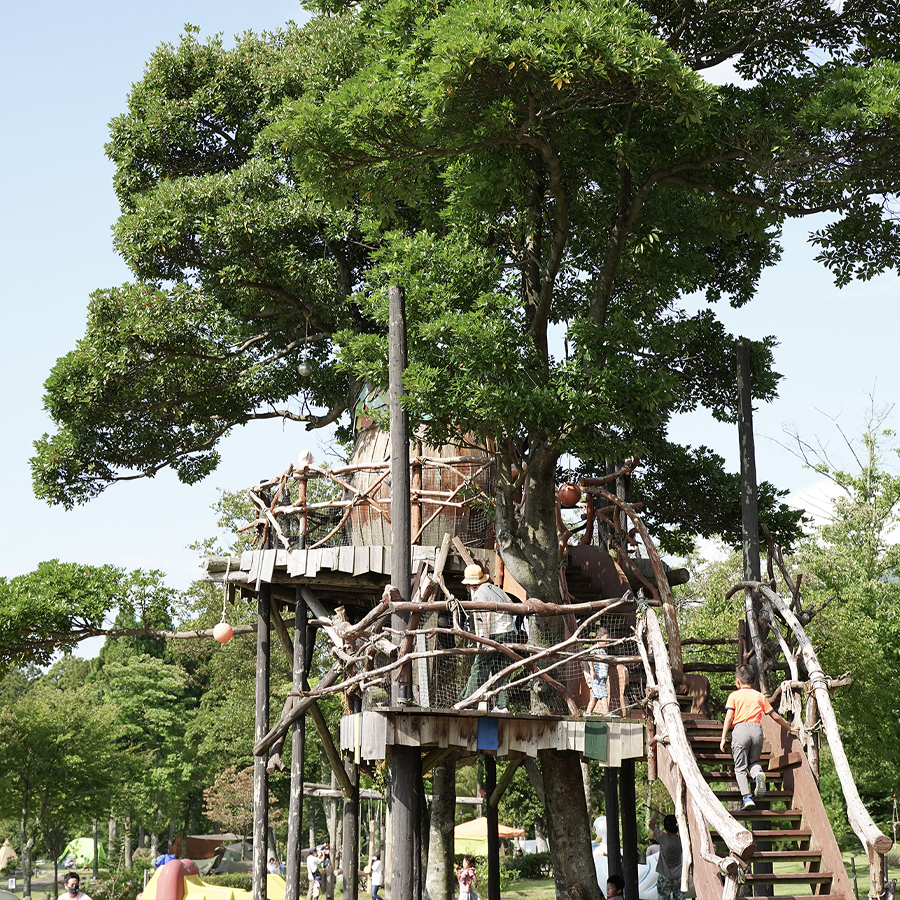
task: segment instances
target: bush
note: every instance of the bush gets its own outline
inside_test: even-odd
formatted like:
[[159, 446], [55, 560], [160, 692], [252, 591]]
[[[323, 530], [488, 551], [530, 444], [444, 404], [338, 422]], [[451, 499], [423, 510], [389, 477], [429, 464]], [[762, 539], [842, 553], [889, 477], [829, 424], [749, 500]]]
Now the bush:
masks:
[[506, 870], [512, 879], [539, 879], [552, 873], [552, 865], [549, 851], [530, 854], [525, 854], [521, 856], [508, 856], [502, 860], [502, 868]]
[[236, 872], [217, 875], [208, 875], [203, 878], [204, 883], [248, 891], [252, 891], [252, 873], [244, 873]]

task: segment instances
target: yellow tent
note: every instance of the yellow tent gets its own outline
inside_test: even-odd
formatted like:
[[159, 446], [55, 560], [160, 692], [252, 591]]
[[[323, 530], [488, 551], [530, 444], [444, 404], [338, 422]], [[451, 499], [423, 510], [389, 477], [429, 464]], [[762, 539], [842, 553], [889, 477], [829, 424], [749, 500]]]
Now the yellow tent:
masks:
[[[486, 855], [487, 851], [487, 817], [480, 817], [457, 825], [454, 830], [455, 844], [454, 848], [457, 855], [463, 854]], [[525, 830], [512, 828], [499, 823], [498, 830], [500, 840], [525, 836]]]

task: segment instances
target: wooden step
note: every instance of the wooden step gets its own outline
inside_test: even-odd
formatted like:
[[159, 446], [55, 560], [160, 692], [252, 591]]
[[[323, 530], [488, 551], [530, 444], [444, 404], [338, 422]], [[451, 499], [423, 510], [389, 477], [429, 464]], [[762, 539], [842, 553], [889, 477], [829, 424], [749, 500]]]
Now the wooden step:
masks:
[[[788, 801], [793, 799], [793, 791], [777, 790], [767, 789], [766, 793], [764, 798], [760, 798], [759, 802], [774, 800]], [[713, 792], [718, 798], [724, 801], [733, 800], [740, 800], [743, 796], [739, 790], [735, 789], [717, 789]]]
[[[721, 781], [727, 781], [732, 782], [736, 780], [732, 770], [719, 770], [708, 770], [702, 771], [703, 776], [708, 782]], [[767, 783], [778, 782], [782, 781], [784, 777], [783, 773], [776, 771], [770, 772], [766, 771]]]
[[[784, 861], [789, 862], [793, 861], [804, 862], [816, 860], [820, 860], [822, 853], [818, 850], [767, 850], [765, 851], [757, 850], [752, 857], [753, 862], [761, 860]], [[754, 838], [759, 833], [754, 832]]]
[[774, 872], [772, 873], [749, 873], [744, 876], [747, 883], [754, 884], [777, 884], [781, 885], [796, 884], [830, 884], [833, 879], [832, 872], [802, 872], [794, 873]]
[[803, 816], [803, 811], [799, 809], [777, 810], [767, 810], [755, 808], [757, 809], [729, 811], [734, 818], [739, 820], [744, 819], [749, 819], [772, 822], [775, 821], [801, 821]]
[[[812, 838], [812, 833], [811, 829], [805, 828], [799, 828], [795, 829], [753, 829], [754, 840], [763, 841], [775, 842], [788, 841], [807, 842]], [[711, 829], [710, 833], [715, 841], [722, 841], [721, 837], [715, 829]]]

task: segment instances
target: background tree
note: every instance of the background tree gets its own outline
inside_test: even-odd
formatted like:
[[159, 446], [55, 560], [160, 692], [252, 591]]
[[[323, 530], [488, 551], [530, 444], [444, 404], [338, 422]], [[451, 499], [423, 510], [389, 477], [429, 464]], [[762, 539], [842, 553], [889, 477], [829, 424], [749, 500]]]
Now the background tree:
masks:
[[65, 691], [37, 683], [14, 703], [0, 711], [0, 768], [4, 773], [0, 788], [0, 816], [16, 817], [19, 823], [21, 860], [25, 895], [30, 895], [33, 850], [40, 833], [60, 809], [72, 807], [83, 810], [102, 808], [108, 801], [111, 788], [117, 778], [116, 730], [113, 707], [97, 703], [96, 693], [88, 689]]

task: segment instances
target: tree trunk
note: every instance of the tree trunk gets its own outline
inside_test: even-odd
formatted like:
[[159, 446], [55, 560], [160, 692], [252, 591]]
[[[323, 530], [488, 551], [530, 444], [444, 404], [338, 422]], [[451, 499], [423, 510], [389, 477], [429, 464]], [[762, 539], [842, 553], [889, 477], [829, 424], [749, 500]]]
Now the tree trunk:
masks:
[[95, 817], [92, 821], [92, 832], [93, 852], [92, 873], [94, 878], [99, 879], [99, 858], [98, 846], [99, 842], [98, 837], [98, 823]]
[[117, 821], [115, 817], [110, 817], [108, 824], [107, 860], [111, 862], [118, 854], [116, 852], [118, 833]]
[[549, 848], [544, 826], [544, 821], [540, 818], [536, 818], [534, 823], [535, 831], [536, 852], [541, 853], [548, 852]]
[[33, 837], [27, 834], [27, 828], [29, 812], [29, 799], [26, 793], [23, 797], [20, 822], [20, 840], [21, 862], [23, 874], [23, 900], [31, 896], [31, 856], [33, 841]]
[[127, 815], [124, 820], [124, 839], [123, 844], [124, 864], [126, 868], [131, 868], [133, 864], [132, 845], [131, 838], [132, 820], [130, 815]]
[[150, 837], [150, 846], [151, 860], [155, 860], [159, 854], [158, 833], [161, 820], [161, 811], [158, 807], [155, 812], [153, 832]]
[[433, 797], [430, 809], [430, 820], [428, 842], [428, 858], [426, 871], [425, 900], [453, 900], [455, 883], [454, 870], [454, 843], [456, 776], [455, 762], [437, 764], [432, 770], [432, 783]]
[[138, 827], [138, 844], [137, 842], [138, 849], [144, 849], [146, 841], [145, 828], [142, 822]]
[[168, 827], [166, 852], [171, 854], [174, 845], [175, 835], [175, 826], [174, 821], [170, 821]]
[[553, 800], [546, 807], [550, 836], [550, 845], [557, 899], [562, 900], [599, 900], [602, 896], [597, 880], [591, 848], [590, 833], [579, 754], [574, 751], [562, 751], [548, 749], [539, 751], [545, 792]]

